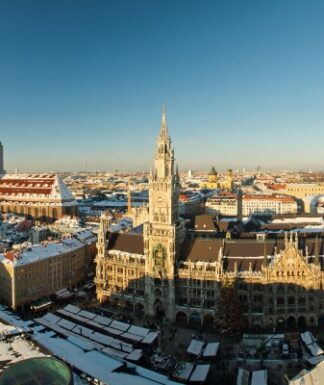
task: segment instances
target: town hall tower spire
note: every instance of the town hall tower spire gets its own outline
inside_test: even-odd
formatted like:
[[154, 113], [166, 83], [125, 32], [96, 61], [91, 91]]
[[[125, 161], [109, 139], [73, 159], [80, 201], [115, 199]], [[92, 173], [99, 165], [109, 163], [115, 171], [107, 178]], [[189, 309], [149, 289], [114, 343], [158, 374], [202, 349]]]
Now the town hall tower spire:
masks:
[[147, 314], [152, 315], [164, 316], [169, 319], [173, 319], [173, 315], [175, 303], [174, 282], [174, 275], [176, 259], [178, 247], [184, 234], [184, 230], [181, 219], [179, 221], [179, 198], [180, 186], [179, 175], [174, 169], [174, 152], [169, 134], [167, 125], [166, 112], [164, 107], [162, 114], [161, 130], [157, 139], [154, 163], [154, 167], [149, 177], [149, 218], [144, 227], [144, 242], [146, 261], [145, 301]]

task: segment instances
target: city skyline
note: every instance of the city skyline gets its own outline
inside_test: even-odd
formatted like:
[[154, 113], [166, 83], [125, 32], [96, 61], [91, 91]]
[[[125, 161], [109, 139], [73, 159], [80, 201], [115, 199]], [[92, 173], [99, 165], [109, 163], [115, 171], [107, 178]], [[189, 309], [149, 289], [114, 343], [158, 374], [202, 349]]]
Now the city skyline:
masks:
[[218, 170], [235, 169], [305, 169], [324, 170], [320, 144], [324, 138], [323, 125], [324, 53], [321, 40], [324, 30], [323, 16], [324, 4], [318, 1], [306, 2], [238, 2], [234, 4], [222, 2], [206, 2], [204, 8], [195, 1], [159, 2], [140, 1], [102, 2], [50, 2], [32, 1], [27, 4], [19, 1], [5, 1], [0, 4], [0, 31], [3, 38], [0, 43], [3, 59], [0, 64], [0, 77], [2, 92], [0, 98], [0, 141], [4, 144], [5, 167], [10, 173], [16, 168], [22, 171], [81, 171], [85, 161], [87, 171], [102, 170], [148, 171], [153, 159], [152, 147], [160, 124], [160, 112], [163, 104], [167, 104], [169, 130], [177, 149], [176, 160], [181, 170], [192, 169], [207, 170], [214, 165]]

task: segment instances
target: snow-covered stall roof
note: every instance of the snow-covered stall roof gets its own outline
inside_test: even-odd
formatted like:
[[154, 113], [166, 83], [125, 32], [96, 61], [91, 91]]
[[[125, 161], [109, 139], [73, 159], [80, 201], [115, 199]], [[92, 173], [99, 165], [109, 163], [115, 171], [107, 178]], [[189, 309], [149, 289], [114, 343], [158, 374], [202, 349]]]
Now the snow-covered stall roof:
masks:
[[121, 336], [122, 337], [131, 341], [136, 342], [140, 342], [143, 338], [144, 337], [140, 336], [126, 332], [124, 333], [122, 333]]
[[48, 313], [44, 315], [43, 318], [44, 319], [50, 322], [55, 324], [58, 323], [61, 319], [60, 317], [56, 316], [57, 315], [50, 313]]
[[197, 356], [201, 353], [202, 349], [203, 349], [204, 343], [203, 341], [199, 341], [199, 340], [192, 339], [189, 346], [187, 350], [187, 353]]
[[219, 349], [220, 343], [218, 342], [211, 342], [209, 343], [208, 343], [203, 352], [202, 356], [205, 358], [212, 357], [216, 357], [217, 354]]
[[82, 310], [77, 314], [81, 317], [87, 318], [91, 320], [95, 318], [96, 314], [94, 313], [89, 312], [84, 310]]
[[82, 350], [87, 351], [93, 350], [95, 348], [94, 345], [79, 338], [72, 335], [68, 337], [67, 340], [73, 344], [81, 348]]
[[302, 340], [306, 346], [316, 341], [312, 333], [308, 331], [307, 331], [303, 333], [300, 333], [300, 336]]
[[122, 331], [125, 332], [129, 329], [130, 325], [126, 323], [119, 321], [114, 320], [110, 325], [111, 328], [117, 329]]
[[64, 310], [74, 314], [78, 314], [81, 310], [79, 307], [69, 304], [68, 305], [64, 307]]
[[249, 385], [249, 371], [245, 369], [241, 368], [239, 368], [237, 376], [236, 385]]
[[140, 336], [145, 337], [150, 331], [149, 329], [142, 327], [134, 325], [133, 325], [128, 329], [128, 333], [129, 333]]
[[194, 368], [194, 364], [193, 363], [185, 362], [180, 362], [177, 366], [173, 374], [173, 377], [181, 381], [188, 381], [192, 372]]
[[259, 371], [254, 371], [252, 372], [252, 376], [251, 385], [267, 385], [267, 370], [257, 370]]
[[73, 330], [76, 325], [76, 324], [67, 320], [63, 319], [62, 319], [58, 321], [57, 324], [62, 327], [66, 329], [71, 331], [72, 330]]
[[142, 341], [143, 344], [147, 344], [149, 345], [154, 343], [154, 342], [158, 337], [158, 333], [156, 332], [149, 332], [144, 338]]
[[315, 357], [323, 354], [324, 352], [321, 348], [316, 341], [316, 340], [312, 333], [308, 331], [305, 332], [300, 334], [300, 336], [304, 344], [314, 358]]
[[[201, 365], [198, 364], [195, 368], [190, 378], [190, 382], [197, 382], [202, 383], [206, 381], [210, 369], [210, 365], [203, 364]], [[260, 385], [262, 384], [257, 384]]]
[[108, 326], [112, 321], [112, 319], [107, 317], [104, 317], [100, 315], [96, 315], [94, 319], [94, 321], [95, 321], [105, 326]]
[[40, 334], [33, 337], [37, 342], [49, 350], [54, 354], [64, 360], [72, 366], [92, 377], [105, 383], [117, 385], [178, 385], [178, 383], [170, 380], [166, 376], [141, 367], [134, 364], [127, 363], [113, 358], [94, 350], [93, 351], [85, 352], [80, 348], [66, 340], [59, 338], [49, 338], [45, 335]]
[[105, 327], [104, 330], [106, 331], [110, 334], [112, 334], [118, 336], [122, 334], [123, 332], [120, 330], [110, 327]]
[[315, 341], [314, 343], [307, 345], [308, 350], [310, 351], [313, 357], [321, 355], [324, 353], [322, 349], [320, 347]]
[[142, 349], [134, 349], [131, 353], [127, 355], [126, 359], [134, 362], [138, 362], [142, 357], [143, 356], [143, 352]]
[[73, 332], [86, 337], [88, 338], [89, 337], [93, 334], [93, 331], [90, 329], [84, 326], [80, 325], [77, 325], [73, 328]]

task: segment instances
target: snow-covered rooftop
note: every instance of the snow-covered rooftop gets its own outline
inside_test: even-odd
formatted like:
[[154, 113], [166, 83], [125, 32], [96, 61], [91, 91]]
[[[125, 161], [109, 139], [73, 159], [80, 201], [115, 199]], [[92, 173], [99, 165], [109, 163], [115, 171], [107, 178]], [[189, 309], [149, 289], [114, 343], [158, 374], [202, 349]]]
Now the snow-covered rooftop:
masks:
[[317, 224], [323, 226], [324, 226], [324, 221], [322, 216], [301, 216], [297, 217], [288, 217], [276, 218], [272, 220], [273, 225], [274, 224]]
[[7, 174], [0, 179], [0, 199], [4, 199], [8, 200], [9, 198], [18, 197], [22, 199], [25, 198], [39, 198], [65, 202], [74, 202], [74, 197], [73, 195], [63, 182], [58, 175], [54, 174]]
[[3, 263], [13, 264], [13, 266], [26, 265], [30, 263], [38, 262], [43, 259], [50, 258], [54, 257], [61, 254], [64, 254], [70, 251], [76, 250], [84, 246], [84, 243], [74, 238], [69, 239], [65, 239], [59, 242], [45, 243], [41, 245], [30, 245], [22, 250], [20, 251], [11, 251], [4, 254], [0, 254], [0, 262]]

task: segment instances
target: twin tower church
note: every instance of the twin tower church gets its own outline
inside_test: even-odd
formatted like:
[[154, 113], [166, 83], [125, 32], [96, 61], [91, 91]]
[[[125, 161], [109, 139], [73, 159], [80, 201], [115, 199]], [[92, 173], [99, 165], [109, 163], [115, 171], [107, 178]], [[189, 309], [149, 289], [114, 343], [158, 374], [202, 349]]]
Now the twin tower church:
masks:
[[146, 315], [161, 317], [184, 324], [188, 323], [211, 324], [217, 312], [217, 306], [221, 283], [225, 281], [233, 284], [245, 318], [249, 325], [262, 327], [316, 325], [324, 320], [323, 286], [324, 276], [322, 269], [323, 251], [323, 239], [319, 237], [300, 240], [296, 234], [288, 234], [284, 236], [268, 238], [245, 233], [233, 239], [220, 234], [214, 226], [214, 219], [205, 214], [187, 221], [179, 217], [180, 178], [175, 163], [174, 152], [168, 130], [165, 111], [163, 111], [161, 127], [156, 146], [154, 166], [149, 175], [149, 203], [143, 224], [126, 233], [109, 233], [109, 216], [102, 214], [98, 236], [96, 264], [96, 289], [97, 297], [100, 302], [108, 301], [113, 305], [132, 311], [144, 311]]

